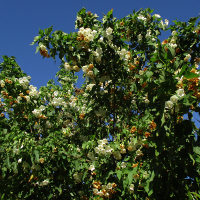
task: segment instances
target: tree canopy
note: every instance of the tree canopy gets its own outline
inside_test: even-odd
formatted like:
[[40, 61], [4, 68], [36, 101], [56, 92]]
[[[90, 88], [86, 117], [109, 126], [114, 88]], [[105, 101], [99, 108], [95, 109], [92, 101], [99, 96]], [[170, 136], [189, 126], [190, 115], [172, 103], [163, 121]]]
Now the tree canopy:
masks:
[[[55, 200], [78, 199], [128, 199], [146, 200], [171, 199], [198, 199], [200, 195], [200, 164], [199, 129], [193, 120], [194, 114], [199, 117], [200, 90], [199, 85], [200, 75], [199, 71], [200, 55], [200, 23], [198, 17], [191, 18], [188, 22], [174, 21], [170, 27], [167, 19], [163, 20], [160, 15], [156, 14], [150, 9], [141, 9], [121, 19], [113, 18], [113, 10], [109, 11], [101, 20], [97, 15], [87, 11], [83, 8], [77, 14], [76, 25], [77, 31], [69, 34], [62, 31], [53, 31], [52, 27], [40, 31], [32, 43], [44, 58], [60, 60], [60, 68], [56, 75], [59, 83], [50, 80], [46, 85], [38, 89], [30, 83], [31, 77], [24, 73], [16, 62], [14, 57], [4, 56], [0, 66], [0, 199], [51, 199]], [[78, 79], [77, 72], [83, 71], [84, 84], [79, 88], [75, 86]], [[165, 40], [160, 41], [161, 34], [169, 35]]]

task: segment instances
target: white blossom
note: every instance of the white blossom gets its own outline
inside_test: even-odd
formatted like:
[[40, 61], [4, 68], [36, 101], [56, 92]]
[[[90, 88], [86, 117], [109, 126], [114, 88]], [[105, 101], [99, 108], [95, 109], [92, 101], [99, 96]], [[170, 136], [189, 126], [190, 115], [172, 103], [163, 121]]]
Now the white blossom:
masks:
[[96, 84], [89, 84], [86, 86], [86, 90], [91, 91], [92, 89], [95, 85]]
[[72, 70], [72, 67], [68, 64], [70, 63], [65, 62], [64, 65], [65, 69], [68, 71]]
[[178, 89], [176, 92], [178, 97], [181, 98], [185, 95], [184, 89]]
[[172, 109], [174, 104], [173, 103], [172, 101], [166, 101], [165, 104], [165, 108], [168, 109]]
[[106, 32], [107, 36], [112, 34], [113, 30], [113, 29], [109, 27], [109, 28], [106, 29]]
[[162, 17], [158, 14], [154, 14], [154, 15], [156, 18], [160, 18]]
[[173, 95], [172, 97], [171, 95], [170, 101], [175, 104], [177, 103], [178, 99], [177, 95]]
[[43, 181], [40, 183], [40, 186], [45, 186], [49, 184], [49, 180], [47, 179]]
[[29, 83], [29, 79], [26, 77], [23, 77], [19, 78], [19, 80], [20, 86], [21, 84], [23, 88], [26, 89], [28, 87]]
[[89, 166], [88, 170], [92, 171], [96, 170], [95, 169], [94, 165], [90, 165], [90, 168]]
[[138, 18], [140, 20], [146, 21], [148, 19], [142, 15], [139, 15]]

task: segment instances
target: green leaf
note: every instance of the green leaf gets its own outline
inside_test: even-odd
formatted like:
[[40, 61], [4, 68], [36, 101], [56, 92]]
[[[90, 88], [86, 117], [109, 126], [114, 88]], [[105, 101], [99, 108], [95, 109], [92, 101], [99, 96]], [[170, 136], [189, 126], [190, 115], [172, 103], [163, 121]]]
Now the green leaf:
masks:
[[161, 124], [162, 126], [165, 122], [165, 119], [164, 112], [161, 119]]
[[168, 47], [169, 50], [168, 53], [169, 58], [172, 59], [175, 55], [175, 49], [171, 47]]
[[38, 150], [34, 150], [35, 160], [37, 162], [39, 162], [39, 151]]
[[151, 176], [147, 181], [147, 183], [144, 188], [145, 190], [148, 194], [149, 197], [153, 192], [152, 188], [151, 190], [149, 186], [150, 186], [150, 182], [152, 182], [155, 176], [154, 170], [153, 172], [152, 170]]
[[183, 76], [188, 79], [196, 78], [200, 76], [199, 74], [197, 74], [190, 72], [188, 72]]
[[133, 172], [135, 171], [132, 170], [131, 171], [130, 170], [128, 174], [128, 178], [129, 186], [132, 182], [133, 178]]
[[193, 150], [196, 154], [200, 155], [200, 147], [194, 147]]
[[195, 163], [195, 161], [191, 154], [189, 154], [189, 156], [193, 162], [193, 166]]
[[38, 47], [37, 45], [35, 53], [37, 53], [40, 49], [39, 45]]
[[111, 9], [107, 14], [108, 19], [109, 18], [113, 18], [113, 9]]
[[193, 17], [191, 18], [190, 18], [188, 22], [192, 24], [195, 24], [196, 20], [200, 17]]
[[117, 176], [120, 181], [121, 179], [122, 173], [123, 172], [119, 170], [115, 173], [117, 173]]
[[155, 149], [155, 155], [156, 157], [159, 156], [159, 152]]

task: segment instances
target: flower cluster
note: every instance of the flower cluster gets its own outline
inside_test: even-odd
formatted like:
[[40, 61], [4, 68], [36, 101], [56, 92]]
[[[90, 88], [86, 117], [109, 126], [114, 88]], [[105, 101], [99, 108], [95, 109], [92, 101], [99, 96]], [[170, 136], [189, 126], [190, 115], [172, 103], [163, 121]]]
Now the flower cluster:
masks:
[[25, 90], [27, 88], [29, 84], [29, 80], [28, 77], [21, 77], [23, 78], [19, 78], [19, 82], [21, 86], [22, 84], [22, 86]]
[[98, 141], [98, 146], [94, 149], [97, 154], [104, 155], [111, 155], [113, 151], [113, 150], [108, 144], [108, 140], [107, 139], [103, 139]]
[[32, 112], [35, 116], [39, 118], [40, 117], [42, 116], [42, 112], [47, 108], [43, 105], [41, 105], [38, 109], [34, 109]]
[[93, 184], [93, 194], [96, 196], [104, 197], [105, 198], [109, 198], [113, 196], [113, 195], [117, 192], [113, 189], [117, 187], [116, 183], [109, 183], [106, 185], [102, 185], [100, 181], [94, 181]]
[[88, 64], [90, 65], [86, 65], [82, 67], [82, 69], [86, 76], [92, 78], [94, 77], [94, 71], [93, 73], [94, 65], [92, 64]]
[[174, 106], [175, 105], [177, 104], [178, 100], [179, 100], [184, 97], [185, 94], [184, 89], [179, 89], [177, 90], [175, 95], [171, 96], [169, 101], [166, 101], [165, 106], [165, 108], [171, 110]]
[[78, 32], [78, 35], [77, 40], [80, 41], [90, 42], [93, 41], [97, 33], [97, 32], [96, 30], [92, 30], [89, 28], [85, 28], [81, 27]]

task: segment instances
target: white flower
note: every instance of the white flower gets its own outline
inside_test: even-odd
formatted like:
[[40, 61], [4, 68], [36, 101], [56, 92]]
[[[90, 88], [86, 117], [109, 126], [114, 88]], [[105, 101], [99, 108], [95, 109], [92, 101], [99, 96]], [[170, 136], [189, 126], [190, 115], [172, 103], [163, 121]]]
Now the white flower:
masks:
[[146, 21], [146, 19], [143, 15], [139, 15], [138, 18], [140, 20]]
[[106, 146], [105, 149], [106, 154], [110, 154], [109, 155], [113, 152], [113, 150], [110, 146]]
[[178, 89], [176, 92], [178, 97], [181, 98], [185, 95], [184, 89]]
[[98, 31], [94, 30], [90, 33], [94, 36], [98, 33], [96, 32]]
[[92, 171], [96, 170], [95, 169], [94, 165], [90, 165], [90, 168], [89, 166], [88, 170]]
[[26, 101], [29, 102], [30, 102], [30, 96], [25, 96]]
[[103, 42], [103, 37], [100, 37], [98, 41], [101, 42]]
[[113, 30], [113, 29], [109, 27], [109, 28], [106, 29], [106, 32], [107, 36], [112, 34]]
[[23, 77], [19, 78], [19, 80], [20, 86], [21, 84], [24, 89], [28, 87], [29, 83], [29, 79], [26, 77]]
[[177, 46], [177, 44], [171, 43], [168, 44], [173, 48], [176, 48]]
[[103, 140], [99, 140], [98, 143], [100, 145], [104, 145], [108, 144], [108, 141], [105, 137]]
[[5, 82], [2, 80], [0, 80], [0, 84], [2, 88], [5, 86]]
[[148, 29], [145, 37], [147, 38], [151, 37], [151, 31], [152, 30]]
[[65, 62], [64, 65], [65, 69], [68, 71], [69, 71], [73, 68], [68, 64], [70, 63]]
[[175, 104], [177, 103], [178, 99], [177, 95], [173, 95], [172, 97], [171, 95], [170, 101]]
[[86, 73], [88, 72], [88, 67], [89, 69], [88, 65], [86, 65], [82, 67], [83, 72]]
[[49, 180], [45, 179], [47, 180], [42, 181], [40, 184], [40, 186], [45, 186], [49, 184]]
[[134, 189], [134, 184], [131, 184], [129, 188], [131, 192], [132, 191], [133, 193]]
[[160, 18], [162, 17], [158, 14], [154, 14], [154, 15], [156, 18]]
[[173, 102], [171, 101], [166, 101], [165, 104], [165, 108], [170, 109], [174, 108], [173, 107]]
[[83, 21], [82, 18], [79, 16], [78, 15], [76, 20], [80, 22], [82, 25]]
[[142, 41], [143, 37], [140, 33], [137, 37], [138, 39], [138, 41]]
[[93, 87], [95, 84], [88, 84], [86, 88], [86, 90], [91, 91]]
[[59, 97], [58, 98], [54, 97], [51, 103], [52, 105], [56, 107], [59, 106], [65, 105], [65, 102], [63, 98]]
[[121, 163], [121, 168], [124, 169], [122, 168], [126, 168], [126, 163], [124, 162]]
[[165, 19], [165, 23], [167, 27], [169, 23], [169, 20]]
[[144, 154], [142, 152], [139, 148], [136, 152], [136, 156], [140, 156]]
[[31, 112], [37, 117], [39, 117], [42, 113], [42, 111], [38, 109], [35, 109]]
[[73, 65], [73, 69], [75, 72], [79, 72], [80, 70], [80, 69], [76, 64], [74, 67]]
[[21, 163], [22, 162], [22, 158], [20, 158], [19, 160], [18, 158], [18, 163]]
[[45, 46], [42, 44], [39, 45], [41, 51], [46, 51], [46, 46]]
[[172, 36], [174, 36], [178, 33], [176, 31], [172, 31]]

